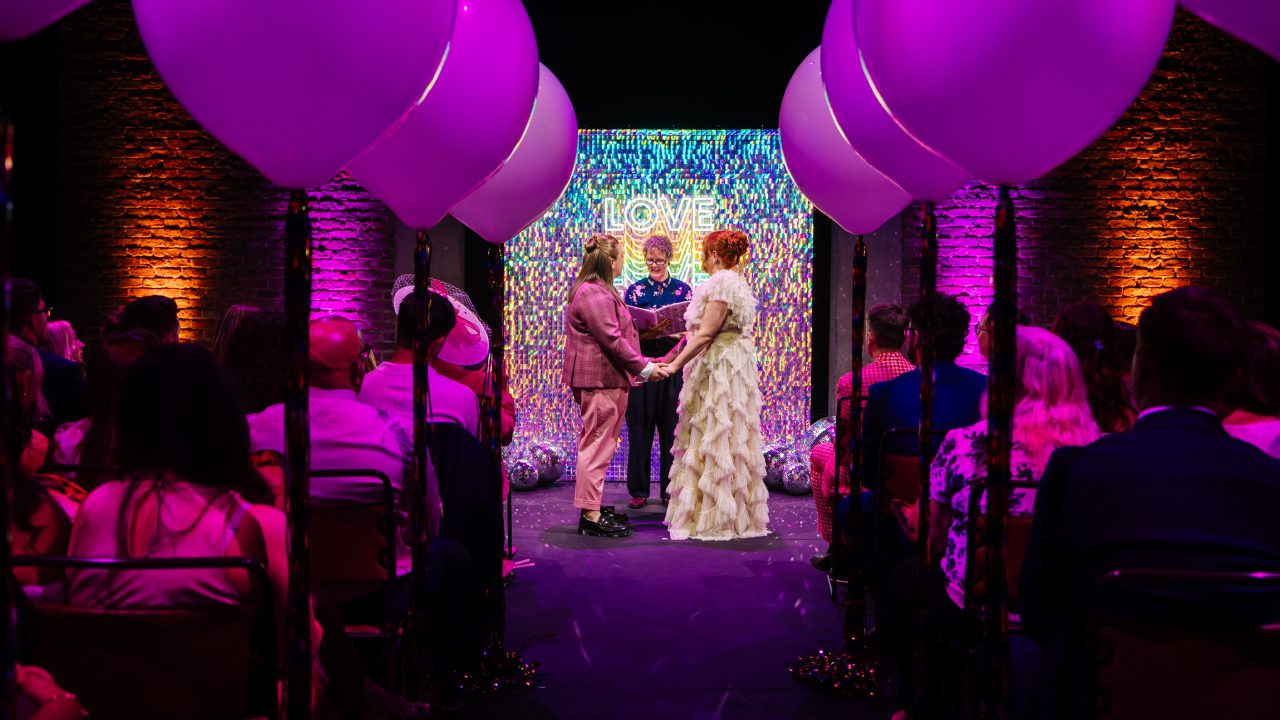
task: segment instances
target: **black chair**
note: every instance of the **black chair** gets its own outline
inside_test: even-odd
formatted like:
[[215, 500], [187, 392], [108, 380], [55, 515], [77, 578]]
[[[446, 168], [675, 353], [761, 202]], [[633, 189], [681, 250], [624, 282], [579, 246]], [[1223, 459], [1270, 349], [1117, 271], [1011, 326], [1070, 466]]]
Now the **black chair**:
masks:
[[[1145, 718], [1230, 718], [1237, 720], [1275, 718], [1280, 711], [1280, 572], [1265, 570], [1250, 572], [1202, 572], [1177, 570], [1123, 569], [1109, 572], [1101, 578], [1093, 601], [1091, 622], [1095, 666], [1092, 691], [1094, 717], [1118, 720]], [[1214, 604], [1218, 610], [1206, 612]]]
[[310, 477], [373, 478], [381, 483], [380, 500], [374, 503], [310, 506], [310, 541], [313, 594], [317, 601], [341, 607], [369, 597], [383, 599], [381, 611], [368, 617], [359, 617], [355, 623], [344, 625], [344, 631], [352, 641], [371, 641], [382, 646], [379, 655], [385, 658], [388, 682], [397, 677], [395, 665], [405, 609], [399, 607], [398, 594], [395, 587], [398, 521], [392, 481], [384, 472], [370, 469], [323, 469], [311, 471]]
[[34, 603], [27, 608], [32, 650], [31, 662], [48, 670], [64, 688], [76, 694], [92, 718], [212, 718], [277, 717], [277, 690], [275, 608], [266, 570], [256, 561], [236, 557], [141, 559], [106, 559], [58, 557], [14, 557], [13, 566], [45, 569], [155, 572], [211, 568], [244, 570], [251, 579], [250, 601], [237, 605], [216, 604], [160, 609], [89, 609]]

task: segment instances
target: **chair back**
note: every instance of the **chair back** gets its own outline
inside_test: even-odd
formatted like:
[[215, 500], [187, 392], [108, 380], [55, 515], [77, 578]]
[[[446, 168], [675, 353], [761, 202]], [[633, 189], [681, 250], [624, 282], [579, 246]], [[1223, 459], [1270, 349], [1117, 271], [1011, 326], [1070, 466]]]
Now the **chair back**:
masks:
[[[1018, 599], [1018, 578], [1029, 547], [1033, 516], [1018, 516], [1010, 515], [1006, 521], [1006, 542], [1004, 559], [1005, 583], [1009, 607], [1016, 612]], [[978, 517], [977, 535], [981, 542], [975, 549], [975, 581], [972, 595], [977, 601], [976, 605], [980, 605], [985, 597], [986, 561], [986, 515]]]
[[[1231, 718], [1235, 720], [1259, 720], [1276, 717], [1280, 703], [1280, 604], [1280, 572], [1233, 573], [1156, 570], [1116, 570], [1102, 577], [1094, 603], [1094, 716], [1111, 720], [1146, 718]], [[1269, 598], [1276, 613], [1269, 618], [1249, 617], [1253, 613], [1207, 612], [1202, 604], [1192, 616], [1180, 620], [1160, 614], [1156, 619], [1136, 621], [1131, 617], [1114, 617], [1107, 608], [1115, 593], [1129, 590], [1136, 586], [1159, 594], [1193, 588], [1197, 593], [1225, 597], [1240, 593], [1250, 605]]]
[[390, 478], [380, 471], [368, 469], [325, 469], [311, 471], [311, 477], [363, 477], [377, 479], [381, 484], [381, 503], [311, 506], [310, 539], [312, 559], [312, 577], [317, 596], [324, 596], [327, 591], [342, 592], [344, 588], [375, 585], [395, 579], [396, 561], [395, 557], [397, 524], [394, 494]]
[[138, 560], [74, 558], [14, 558], [14, 564], [49, 568], [141, 571], [204, 568], [236, 568], [246, 570], [252, 579], [253, 595], [249, 603], [164, 609], [86, 609], [35, 603], [29, 608], [34, 663], [48, 670], [66, 690], [75, 693], [93, 718], [238, 718], [277, 715], [274, 610], [266, 572], [260, 564], [244, 558], [221, 557]]
[[916, 456], [884, 455], [881, 464], [882, 472], [883, 502], [890, 503], [895, 500], [907, 505], [913, 505], [918, 501], [920, 492], [920, 458]]

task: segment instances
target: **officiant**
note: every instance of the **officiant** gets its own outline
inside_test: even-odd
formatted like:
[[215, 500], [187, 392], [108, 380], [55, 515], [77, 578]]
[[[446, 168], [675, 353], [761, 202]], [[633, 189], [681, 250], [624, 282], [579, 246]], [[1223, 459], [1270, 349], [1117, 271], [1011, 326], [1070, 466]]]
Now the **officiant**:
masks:
[[[664, 506], [669, 500], [668, 487], [677, 418], [678, 402], [683, 383], [682, 375], [677, 373], [666, 380], [641, 384], [631, 388], [626, 412], [629, 446], [627, 477], [631, 508], [642, 509], [651, 495], [651, 450], [656, 429], [660, 451], [660, 496]], [[671, 242], [666, 236], [654, 235], [644, 242], [644, 254], [649, 275], [632, 284], [623, 295], [626, 305], [651, 310], [678, 303], [686, 303], [692, 298], [692, 290], [688, 284], [669, 275], [669, 266], [674, 250]], [[647, 357], [662, 357], [677, 345], [679, 337], [671, 333], [671, 321], [663, 320], [640, 333], [641, 351]]]

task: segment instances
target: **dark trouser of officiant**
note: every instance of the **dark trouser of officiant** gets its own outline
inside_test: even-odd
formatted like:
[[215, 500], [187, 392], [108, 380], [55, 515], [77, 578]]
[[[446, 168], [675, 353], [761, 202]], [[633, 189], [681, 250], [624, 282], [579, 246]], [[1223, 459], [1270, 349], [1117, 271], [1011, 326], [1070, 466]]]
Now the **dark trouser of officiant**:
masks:
[[[627, 472], [628, 491], [632, 498], [648, 499], [651, 491], [651, 450], [656, 430], [660, 451], [660, 497], [666, 501], [672, 461], [672, 449], [676, 431], [679, 397], [683, 384], [682, 374], [678, 373], [663, 381], [646, 383], [630, 388], [626, 415], [629, 449]], [[669, 338], [662, 338], [642, 343], [641, 352], [648, 357], [661, 357], [675, 347], [676, 341]]]

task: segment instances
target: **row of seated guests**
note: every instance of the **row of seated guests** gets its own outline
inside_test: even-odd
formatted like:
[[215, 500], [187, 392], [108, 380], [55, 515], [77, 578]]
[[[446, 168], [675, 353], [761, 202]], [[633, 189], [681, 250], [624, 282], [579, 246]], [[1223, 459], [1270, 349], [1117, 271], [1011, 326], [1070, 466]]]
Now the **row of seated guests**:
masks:
[[[178, 414], [172, 408], [155, 406], [161, 399], [176, 403], [173, 408], [206, 408], [210, 397], [198, 398], [182, 390], [209, 389], [215, 397], [236, 407], [236, 418], [245, 425], [236, 398], [283, 398], [283, 362], [274, 367], [261, 361], [270, 354], [282, 360], [283, 335], [277, 313], [261, 312], [244, 313], [237, 327], [222, 345], [226, 365], [247, 382], [218, 382], [207, 366], [211, 363], [192, 346], [180, 346], [180, 357], [166, 357], [165, 340], [176, 340], [178, 333], [176, 305], [155, 332], [121, 325], [120, 317], [128, 318], [130, 313], [120, 313], [90, 361], [90, 417], [65, 425], [58, 436], [59, 460], [119, 468], [110, 476], [131, 478], [127, 487], [103, 474], [81, 472], [79, 479], [91, 487], [98, 487], [80, 513], [68, 493], [50, 492], [49, 478], [34, 479], [30, 471], [39, 465], [45, 451], [30, 452], [25, 487], [34, 488], [33, 498], [63, 498], [64, 514], [77, 519], [77, 528], [87, 523], [102, 532], [106, 527], [104, 507], [124, 508], [150, 501], [144, 508], [164, 521], [159, 530], [178, 528], [202, 531], [167, 545], [178, 555], [217, 555], [238, 545], [241, 528], [255, 538], [254, 525], [267, 537], [280, 542], [264, 542], [263, 557], [275, 581], [284, 582], [283, 516], [271, 506], [278, 505], [283, 493], [263, 482], [263, 471], [251, 468], [252, 474], [221, 472], [214, 491], [204, 492], [201, 487], [174, 485], [178, 490], [170, 492], [169, 475], [191, 481], [180, 467], [162, 478], [150, 469], [148, 478], [140, 478], [127, 442], [125, 419], [142, 394], [126, 380], [159, 382], [163, 375], [154, 368], [136, 369], [145, 357], [182, 369], [177, 373], [191, 381], [189, 388], [170, 388], [150, 396], [152, 418], [164, 418], [171, 423]], [[342, 467], [370, 466], [385, 470], [399, 490], [408, 471], [411, 446], [405, 424], [370, 406], [355, 402], [354, 386], [358, 384], [361, 356], [365, 354], [353, 325], [341, 318], [326, 318], [312, 324], [311, 376], [317, 381], [312, 392], [312, 454], [317, 468], [329, 452]], [[225, 600], [234, 596], [226, 583], [205, 579], [182, 585], [196, 598], [153, 585], [154, 599], [181, 602], [198, 598], [202, 593]], [[473, 393], [455, 402], [440, 403], [440, 389], [452, 382], [445, 377], [433, 383], [437, 416], [466, 417], [467, 399], [470, 407], [468, 433], [476, 433], [477, 399]], [[173, 432], [207, 435], [221, 426], [223, 437], [229, 432], [224, 419], [220, 424], [218, 412], [188, 412]], [[340, 486], [341, 481], [315, 479], [312, 486], [312, 499], [320, 504], [346, 497], [365, 499], [359, 488]], [[449, 302], [436, 295], [431, 324], [433, 356], [453, 321]], [[193, 458], [198, 468], [208, 453], [193, 452], [190, 446], [165, 435], [152, 450], [167, 452], [166, 461]], [[80, 601], [92, 596], [126, 605], [146, 601], [145, 597], [131, 595], [128, 587], [116, 588], [106, 595], [85, 591], [83, 585], [72, 584], [71, 600]], [[10, 352], [16, 363], [27, 357], [27, 372], [13, 373], [17, 385], [40, 388], [39, 358], [33, 353]], [[256, 430], [251, 437], [273, 438], [262, 444], [278, 446], [268, 424], [273, 410], [280, 415], [280, 408], [268, 405], [249, 417]], [[433, 544], [430, 564], [438, 573], [431, 585], [438, 592], [445, 586], [438, 576], [441, 568], [458, 568], [466, 564]], [[19, 553], [63, 555], [68, 543], [64, 535], [60, 542], [46, 533], [44, 547], [32, 542], [29, 534]], [[77, 530], [71, 542], [73, 554], [101, 555], [109, 548], [88, 541], [93, 535]], [[400, 356], [411, 343], [412, 311], [399, 318]], [[371, 433], [381, 433], [382, 447], [363, 447], [367, 454], [353, 459], [350, 448], [361, 446]], [[38, 501], [18, 524], [42, 526], [41, 509], [48, 505]], [[337, 413], [323, 413], [325, 395], [350, 403]], [[436, 636], [447, 644], [460, 623], [452, 622], [437, 628]], [[190, 517], [199, 519], [195, 524], [170, 524], [165, 512], [178, 519], [198, 507], [204, 509]], [[38, 415], [39, 392], [26, 392], [31, 417]], [[460, 607], [433, 614], [438, 619], [463, 617]], [[350, 689], [337, 695], [347, 698], [347, 709], [363, 694]], [[400, 703], [374, 702], [378, 706], [395, 710], [390, 716], [408, 707]], [[396, 564], [401, 571], [407, 570], [407, 555], [401, 547]], [[117, 544], [111, 548], [137, 554], [138, 547]], [[216, 452], [218, 458], [230, 455], [249, 457], [247, 446], [245, 452]], [[220, 534], [203, 532], [209, 522], [220, 526]], [[225, 485], [236, 477], [247, 478], [243, 487]], [[353, 410], [369, 423], [351, 423]], [[504, 418], [503, 430], [509, 432], [515, 418]], [[347, 420], [345, 430], [327, 422]], [[508, 395], [503, 408], [515, 412]], [[447, 662], [448, 651], [436, 654]], [[264, 475], [278, 478], [267, 468]], [[31, 347], [14, 338], [22, 348]], [[282, 590], [275, 597], [284, 599]]]
[[[1064, 310], [1052, 333], [1023, 325], [1018, 328], [1011, 469], [1013, 480], [1038, 484], [1040, 491], [1015, 489], [1010, 496], [1010, 515], [1035, 517], [1021, 578], [1018, 610], [1032, 644], [1016, 644], [1025, 655], [1014, 664], [1019, 713], [1031, 717], [1075, 717], [1088, 710], [1086, 683], [1092, 672], [1084, 643], [1091, 600], [1101, 575], [1116, 568], [1175, 568], [1199, 570], [1280, 570], [1280, 528], [1267, 516], [1280, 498], [1280, 463], [1275, 440], [1280, 431], [1280, 333], [1260, 323], [1249, 324], [1231, 301], [1216, 291], [1192, 287], [1156, 297], [1138, 323], [1131, 381], [1118, 365], [1114, 346], [1126, 343], [1119, 325], [1090, 306]], [[870, 585], [880, 609], [882, 644], [897, 661], [900, 700], [905, 706], [912, 694], [913, 613], [922, 587], [928, 599], [926, 633], [961, 636], [968, 620], [964, 612], [966, 521], [971, 510], [970, 489], [986, 480], [986, 405], [979, 380], [946, 366], [967, 322], [958, 303], [942, 301], [937, 325], [942, 362], [937, 382], [941, 414], [957, 424], [947, 431], [930, 469], [931, 523], [926, 530], [935, 563], [927, 577], [917, 578], [914, 546], [894, 523], [902, 542], [874, 561], [894, 567], [885, 586]], [[872, 387], [864, 418], [869, 432], [892, 425], [876, 425], [872, 412], [909, 427], [918, 420], [918, 371]], [[1190, 605], [1201, 616], [1275, 622], [1280, 608], [1222, 595], [1215, 603]], [[1136, 617], [1150, 617], [1152, 602], [1129, 608]]]

